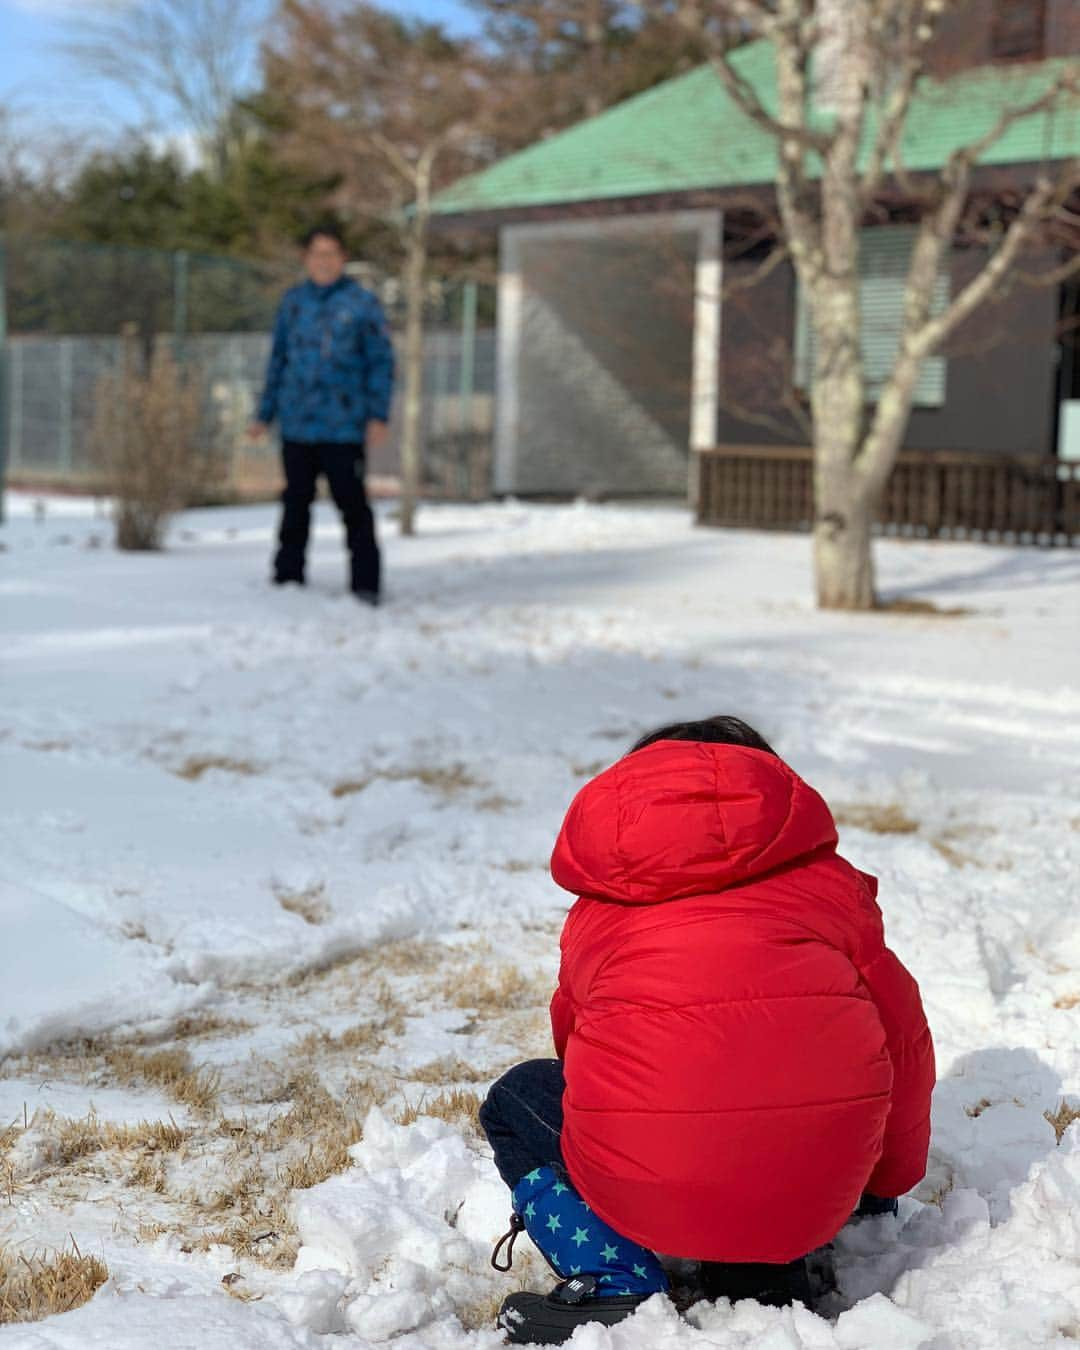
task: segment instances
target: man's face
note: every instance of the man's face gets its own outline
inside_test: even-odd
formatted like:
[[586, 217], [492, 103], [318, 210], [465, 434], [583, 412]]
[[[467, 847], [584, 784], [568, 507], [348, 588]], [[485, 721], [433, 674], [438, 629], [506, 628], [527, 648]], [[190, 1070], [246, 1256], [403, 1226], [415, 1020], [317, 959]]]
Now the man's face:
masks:
[[339, 243], [333, 238], [323, 235], [316, 235], [306, 250], [304, 256], [305, 266], [309, 277], [317, 286], [330, 286], [341, 277], [345, 269], [346, 255]]

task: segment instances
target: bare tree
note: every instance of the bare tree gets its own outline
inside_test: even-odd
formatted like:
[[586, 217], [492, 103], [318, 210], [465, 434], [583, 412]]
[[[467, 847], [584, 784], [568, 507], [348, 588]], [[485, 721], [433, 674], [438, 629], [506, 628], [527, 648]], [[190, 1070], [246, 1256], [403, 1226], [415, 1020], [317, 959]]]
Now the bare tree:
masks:
[[152, 123], [158, 120], [163, 102], [182, 128], [193, 136], [208, 163], [223, 172], [228, 161], [233, 127], [232, 111], [249, 72], [263, 18], [263, 7], [258, 0], [136, 0], [132, 3], [89, 8], [70, 21], [71, 35], [64, 45], [69, 55], [91, 76], [130, 91]]
[[[1080, 92], [1080, 63], [1056, 63], [1041, 82], [1026, 81], [1024, 98], [1002, 108], [992, 126], [951, 153], [940, 172], [909, 174], [901, 158], [904, 133], [941, 17], [961, 8], [962, 0], [723, 0], [722, 6], [772, 47], [777, 79], [775, 107], [767, 103], [722, 50], [715, 53], [715, 66], [729, 95], [749, 118], [772, 137], [777, 149], [776, 193], [785, 247], [807, 299], [814, 342], [814, 368], [809, 410], [814, 455], [816, 591], [820, 607], [866, 610], [876, 603], [870, 528], [904, 437], [923, 364], [971, 315], [1015, 281], [1022, 259], [1055, 228], [1080, 226], [1073, 195], [1080, 184], [1080, 160], [1042, 165], [1012, 201], [976, 188], [975, 173], [980, 162], [1018, 122], [1060, 106]], [[897, 351], [890, 371], [876, 395], [869, 390], [861, 352], [860, 230], [876, 209], [886, 212], [899, 203], [917, 225], [905, 290]], [[939, 272], [959, 234], [982, 234], [989, 242], [984, 263], [942, 307], [937, 302]], [[1080, 267], [1075, 250], [1042, 281], [1055, 281]]]
[[422, 456], [421, 436], [424, 306], [430, 248], [432, 193], [485, 159], [490, 113], [484, 59], [469, 43], [450, 39], [438, 26], [400, 18], [373, 5], [352, 0], [282, 0], [280, 34], [265, 56], [268, 84], [292, 99], [294, 111], [293, 151], [307, 158], [315, 153], [343, 174], [343, 203], [353, 216], [380, 217], [394, 225], [402, 247], [405, 308], [403, 424], [401, 446], [401, 530], [411, 535], [421, 482]]

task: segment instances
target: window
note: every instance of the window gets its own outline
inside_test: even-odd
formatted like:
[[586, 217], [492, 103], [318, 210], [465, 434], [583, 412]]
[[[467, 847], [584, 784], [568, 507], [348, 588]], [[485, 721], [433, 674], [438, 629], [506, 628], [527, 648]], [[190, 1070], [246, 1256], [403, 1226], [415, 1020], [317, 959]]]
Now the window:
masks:
[[1046, 11], [1045, 0], [994, 0], [990, 39], [992, 60], [1018, 60], [1044, 57], [1045, 52], [1044, 43]]
[[[916, 233], [912, 226], [885, 226], [863, 230], [860, 237], [861, 347], [868, 396], [876, 399], [892, 369], [898, 348], [902, 319], [904, 290]], [[814, 341], [805, 297], [799, 287], [796, 306], [795, 377], [798, 388], [809, 389], [814, 367]], [[944, 405], [946, 390], [946, 358], [937, 354], [923, 362], [913, 398], [916, 406], [937, 407]], [[940, 313], [949, 301], [948, 275], [943, 269], [938, 277], [931, 311]]]

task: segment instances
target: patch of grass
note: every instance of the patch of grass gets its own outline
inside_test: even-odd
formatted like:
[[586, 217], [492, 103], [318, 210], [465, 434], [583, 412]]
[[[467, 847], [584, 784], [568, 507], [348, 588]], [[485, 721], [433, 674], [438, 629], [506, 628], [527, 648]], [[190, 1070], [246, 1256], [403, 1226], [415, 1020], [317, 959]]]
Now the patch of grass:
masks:
[[515, 966], [478, 962], [454, 972], [444, 980], [441, 993], [448, 1003], [458, 1008], [474, 1010], [483, 1014], [506, 1013], [547, 999], [549, 992], [548, 986], [530, 978]]
[[170, 771], [176, 776], [190, 782], [197, 782], [207, 773], [214, 770], [242, 777], [257, 776], [262, 770], [250, 761], [223, 755], [202, 755], [190, 756]]
[[534, 862], [518, 859], [512, 859], [505, 862], [494, 864], [498, 869], [511, 874], [518, 874], [545, 869], [545, 864], [541, 862]]
[[144, 1154], [128, 1174], [127, 1180], [129, 1184], [151, 1191], [156, 1194], [165, 1194], [167, 1190], [167, 1171], [164, 1161], [160, 1156], [152, 1154]]
[[1061, 1143], [1065, 1132], [1071, 1124], [1080, 1118], [1080, 1105], [1073, 1105], [1062, 1099], [1056, 1112], [1047, 1111], [1043, 1114], [1054, 1130], [1057, 1143]]
[[302, 1061], [308, 1061], [317, 1055], [338, 1052], [363, 1052], [374, 1053], [380, 1049], [391, 1035], [401, 1035], [404, 1031], [404, 1015], [400, 1010], [388, 1018], [367, 1022], [360, 1022], [336, 1035], [323, 1030], [312, 1031], [291, 1047], [292, 1053]]
[[94, 1256], [84, 1256], [72, 1240], [72, 1249], [38, 1253], [28, 1256], [0, 1246], [0, 1324], [37, 1321], [56, 1314], [70, 1311], [86, 1303], [108, 1278], [108, 1270], [103, 1261]]
[[940, 618], [959, 618], [973, 616], [977, 611], [965, 606], [946, 607], [940, 606], [932, 601], [916, 597], [902, 597], [893, 600], [879, 603], [878, 608], [881, 612], [902, 615], [925, 616]]
[[981, 868], [994, 868], [1000, 871], [1011, 870], [1011, 864], [1007, 859], [989, 863], [982, 854], [960, 845], [971, 844], [988, 837], [992, 832], [984, 827], [972, 825], [958, 825], [944, 830], [935, 835], [930, 842], [937, 852], [952, 866], [959, 868], [970, 866]]
[[179, 1047], [144, 1053], [128, 1047], [120, 1047], [107, 1053], [106, 1062], [112, 1073], [123, 1083], [150, 1083], [160, 1087], [175, 1101], [198, 1111], [208, 1111], [216, 1105], [219, 1089], [219, 1076], [211, 1070], [194, 1067], [187, 1051]]
[[366, 952], [376, 970], [397, 975], [406, 975], [428, 973], [436, 969], [446, 959], [446, 948], [438, 943], [415, 939], [398, 939], [378, 943]]
[[197, 1039], [219, 1035], [236, 1035], [252, 1029], [252, 1023], [243, 1019], [235, 1018], [224, 1018], [210, 1012], [181, 1017], [172, 1027], [172, 1036], [177, 1039]]
[[495, 792], [479, 800], [476, 804], [476, 810], [497, 814], [502, 814], [520, 805], [520, 801]]
[[453, 797], [469, 789], [486, 786], [481, 780], [476, 778], [460, 762], [449, 766], [433, 766], [423, 765], [414, 767], [377, 769], [363, 776], [342, 779], [331, 788], [331, 795], [338, 799], [363, 792], [376, 780], [396, 782], [414, 781], [447, 797]]
[[469, 1331], [491, 1330], [495, 1328], [497, 1316], [504, 1300], [511, 1290], [500, 1288], [456, 1310], [457, 1318], [464, 1330]]
[[994, 1105], [990, 1099], [983, 1097], [977, 1103], [964, 1107], [965, 1113], [969, 1118], [978, 1118], [987, 1109]]
[[188, 1134], [173, 1121], [141, 1121], [134, 1125], [102, 1123], [95, 1113], [91, 1112], [85, 1117], [76, 1119], [53, 1116], [48, 1123], [55, 1130], [60, 1161], [66, 1165], [91, 1154], [111, 1149], [126, 1151], [137, 1149], [145, 1153], [172, 1152], [180, 1149]]
[[283, 910], [297, 915], [310, 925], [317, 926], [327, 922], [332, 913], [331, 907], [324, 897], [325, 883], [318, 882], [300, 890], [293, 890], [275, 885], [273, 889], [276, 899]]
[[433, 1117], [452, 1123], [464, 1120], [474, 1132], [479, 1132], [479, 1112], [482, 1100], [476, 1092], [470, 1089], [452, 1089], [443, 1092], [432, 1098], [423, 1097], [415, 1104], [406, 1105], [396, 1117], [398, 1123], [404, 1125], [412, 1124], [422, 1116]]
[[487, 1081], [492, 1075], [466, 1063], [458, 1058], [445, 1056], [429, 1062], [410, 1071], [407, 1076], [409, 1081], [438, 1086], [449, 1083], [474, 1083]]
[[1073, 994], [1071, 995], [1064, 995], [1055, 1000], [1053, 1006], [1058, 1009], [1065, 1010], [1070, 1010], [1080, 1006], [1080, 994]]
[[588, 779], [595, 777], [608, 767], [608, 761], [598, 760], [589, 763], [575, 762], [570, 765], [571, 771], [576, 777]]
[[919, 825], [898, 803], [849, 803], [838, 805], [833, 811], [834, 818], [839, 826], [855, 828], [882, 835], [901, 835], [917, 833]]
[[363, 1116], [371, 1102], [359, 1084], [354, 1084], [350, 1099], [339, 1102], [312, 1074], [300, 1080], [290, 1109], [272, 1121], [266, 1131], [266, 1144], [275, 1151], [299, 1143], [303, 1149], [278, 1168], [279, 1179], [291, 1189], [307, 1189], [350, 1166], [348, 1149], [362, 1138]]

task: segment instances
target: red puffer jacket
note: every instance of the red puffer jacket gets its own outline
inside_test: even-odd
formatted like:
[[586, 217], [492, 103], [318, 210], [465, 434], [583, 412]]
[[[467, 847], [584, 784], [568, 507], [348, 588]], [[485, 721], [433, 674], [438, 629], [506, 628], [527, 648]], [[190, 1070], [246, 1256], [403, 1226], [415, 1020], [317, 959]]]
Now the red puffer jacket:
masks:
[[885, 945], [874, 880], [837, 856], [835, 825], [825, 802], [782, 761], [762, 751], [698, 742], [660, 741], [621, 760], [583, 788], [571, 806], [553, 854], [551, 872], [559, 885], [580, 896], [563, 928], [560, 979], [550, 1010], [557, 1053], [565, 1062], [563, 1155], [574, 1183], [595, 1212], [629, 1237], [668, 1255], [736, 1262], [786, 1262], [832, 1239], [856, 1207], [863, 1189], [888, 1198], [909, 1190], [925, 1174], [934, 1068], [932, 1045], [915, 981]]

